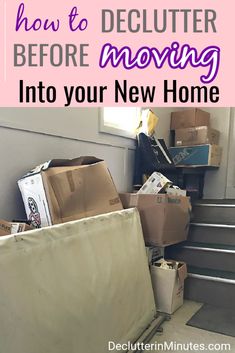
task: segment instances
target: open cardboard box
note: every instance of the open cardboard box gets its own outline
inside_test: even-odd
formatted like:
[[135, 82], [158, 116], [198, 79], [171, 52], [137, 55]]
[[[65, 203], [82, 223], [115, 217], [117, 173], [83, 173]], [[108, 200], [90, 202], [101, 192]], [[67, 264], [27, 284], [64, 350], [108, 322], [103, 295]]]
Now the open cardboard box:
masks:
[[123, 209], [121, 202], [109, 171], [104, 161], [93, 157], [81, 157], [73, 160], [53, 160], [38, 167], [19, 180], [18, 184], [22, 195], [27, 216], [35, 227], [41, 227], [70, 221]]
[[[169, 269], [160, 267], [164, 260], [161, 259], [151, 266], [151, 275], [154, 294], [156, 306], [158, 311], [170, 314], [174, 313], [177, 309], [183, 305], [184, 289], [184, 281], [187, 276], [187, 265], [183, 262], [179, 262], [177, 268]], [[174, 268], [176, 266], [176, 262], [172, 260], [166, 260], [168, 264], [172, 264]]]

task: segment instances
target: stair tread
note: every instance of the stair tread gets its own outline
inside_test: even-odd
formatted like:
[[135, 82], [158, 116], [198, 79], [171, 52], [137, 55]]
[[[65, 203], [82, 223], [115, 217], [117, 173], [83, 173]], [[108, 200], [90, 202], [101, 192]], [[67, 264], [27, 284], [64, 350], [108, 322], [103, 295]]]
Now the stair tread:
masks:
[[201, 222], [193, 222], [193, 220], [190, 224], [190, 226], [196, 226], [207, 227], [211, 227], [228, 228], [234, 228], [235, 230], [235, 223], [231, 223], [227, 222], [226, 224], [220, 223]]
[[216, 204], [221, 205], [225, 204], [226, 205], [235, 204], [235, 199], [223, 199], [219, 200], [218, 198], [218, 200], [214, 199], [206, 199], [198, 201], [193, 205], [195, 206], [209, 204]]
[[196, 274], [205, 276], [210, 277], [216, 277], [220, 278], [227, 279], [235, 280], [235, 273], [226, 271], [216, 270], [204, 268], [200, 268], [192, 266], [188, 266], [188, 273], [191, 274]]
[[226, 204], [222, 203], [224, 204], [220, 203], [204, 203], [202, 204], [195, 204], [194, 203], [193, 208], [198, 207], [209, 207], [213, 208], [211, 207], [226, 208], [235, 208], [235, 203]]
[[195, 248], [204, 248], [213, 249], [230, 250], [234, 250], [235, 252], [235, 246], [233, 245], [215, 244], [208, 243], [194, 242], [186, 241], [188, 242], [181, 243], [176, 245], [176, 247], [183, 247], [181, 248], [190, 247], [188, 246]]

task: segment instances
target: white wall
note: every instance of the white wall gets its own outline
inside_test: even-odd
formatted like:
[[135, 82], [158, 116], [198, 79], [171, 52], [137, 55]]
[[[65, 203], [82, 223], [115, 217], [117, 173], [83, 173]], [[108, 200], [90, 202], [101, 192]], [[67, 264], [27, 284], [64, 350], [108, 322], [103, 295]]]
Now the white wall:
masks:
[[41, 163], [54, 158], [72, 158], [84, 155], [93, 155], [105, 160], [111, 172], [118, 191], [130, 191], [132, 184], [132, 175], [134, 159], [134, 141], [130, 139], [99, 133], [99, 110], [96, 108], [81, 108], [61, 109], [53, 108], [49, 109], [43, 108], [26, 109], [8, 108], [0, 108], [0, 158], [1, 162], [0, 175], [0, 218], [8, 219], [24, 217], [24, 211], [23, 206], [16, 182], [22, 176], [33, 167]]
[[220, 144], [223, 148], [221, 164], [219, 169], [212, 170], [206, 172], [204, 191], [204, 199], [222, 199], [226, 198], [227, 177], [228, 169], [228, 158], [230, 139], [230, 118], [231, 108], [202, 108], [211, 113], [211, 126], [220, 131]]

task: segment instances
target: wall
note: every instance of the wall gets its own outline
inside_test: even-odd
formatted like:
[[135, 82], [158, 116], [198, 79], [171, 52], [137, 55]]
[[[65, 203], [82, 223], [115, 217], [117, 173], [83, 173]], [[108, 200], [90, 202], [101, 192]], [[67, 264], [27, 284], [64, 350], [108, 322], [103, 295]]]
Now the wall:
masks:
[[226, 198], [227, 179], [228, 169], [228, 158], [230, 139], [230, 118], [231, 108], [202, 108], [211, 113], [211, 126], [219, 130], [220, 132], [220, 144], [223, 148], [222, 157], [220, 168], [215, 170], [207, 171], [205, 179], [204, 194], [204, 199], [222, 199]]
[[21, 198], [16, 182], [17, 180], [33, 167], [41, 163], [54, 158], [73, 158], [82, 155], [94, 155], [105, 160], [109, 167], [118, 191], [130, 191], [132, 183], [132, 174], [134, 159], [134, 141], [130, 139], [99, 133], [99, 110], [96, 108], [81, 108], [61, 109], [53, 108], [49, 109], [41, 108], [28, 109], [6, 108], [0, 108], [0, 158], [2, 166], [0, 170], [0, 218], [10, 219], [24, 217], [24, 213]]
[[235, 199], [235, 165], [234, 161], [235, 143], [235, 108], [231, 108], [230, 121], [230, 130], [229, 141], [228, 162], [228, 170], [227, 179], [226, 198], [229, 199]]

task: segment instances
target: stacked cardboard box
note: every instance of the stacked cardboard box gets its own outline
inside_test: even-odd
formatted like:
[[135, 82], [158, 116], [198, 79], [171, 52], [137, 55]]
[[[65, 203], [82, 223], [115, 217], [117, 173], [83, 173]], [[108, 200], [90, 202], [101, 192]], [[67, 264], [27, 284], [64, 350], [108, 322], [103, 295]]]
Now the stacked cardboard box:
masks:
[[210, 114], [200, 109], [191, 109], [189, 110], [185, 110], [172, 113], [171, 122], [171, 130], [174, 131], [174, 147], [171, 147], [170, 150], [174, 163], [179, 166], [204, 166], [219, 167], [221, 159], [222, 149], [219, 145], [219, 131], [210, 127]]
[[184, 196], [173, 196], [165, 194], [145, 194], [123, 193], [120, 196], [124, 208], [129, 208], [136, 207], [140, 214], [145, 244], [149, 246], [163, 246], [163, 247], [181, 242], [187, 239], [190, 219], [191, 204], [189, 198]]
[[[120, 195], [124, 208], [135, 207], [138, 209], [142, 226], [148, 261], [150, 268], [153, 288], [156, 306], [158, 311], [171, 314], [179, 308], [183, 304], [184, 286], [184, 280], [187, 275], [187, 267], [185, 263], [174, 263], [173, 267], [162, 268], [162, 263], [166, 262], [160, 258], [164, 257], [164, 249], [167, 245], [179, 243], [187, 239], [190, 219], [191, 204], [189, 198], [185, 196], [179, 195], [159, 194], [156, 188], [151, 189], [149, 185], [145, 190], [153, 193], [144, 194], [142, 189], [141, 193], [124, 193]], [[174, 262], [168, 259], [168, 264]], [[162, 191], [162, 184], [158, 186]], [[155, 261], [157, 259], [161, 260]]]
[[162, 175], [160, 175], [155, 172], [142, 187], [138, 193], [124, 193], [120, 195], [124, 208], [135, 207], [138, 209], [142, 226], [148, 261], [150, 268], [153, 288], [157, 310], [166, 313], [171, 314], [179, 308], [183, 304], [184, 280], [187, 275], [187, 267], [185, 263], [179, 263], [169, 260], [165, 261], [162, 257], [164, 258], [164, 248], [169, 245], [178, 243], [187, 240], [190, 218], [191, 206], [189, 198], [179, 194], [171, 195], [159, 192], [167, 191], [166, 187], [169, 187], [170, 181]]

